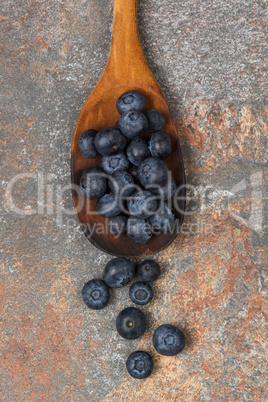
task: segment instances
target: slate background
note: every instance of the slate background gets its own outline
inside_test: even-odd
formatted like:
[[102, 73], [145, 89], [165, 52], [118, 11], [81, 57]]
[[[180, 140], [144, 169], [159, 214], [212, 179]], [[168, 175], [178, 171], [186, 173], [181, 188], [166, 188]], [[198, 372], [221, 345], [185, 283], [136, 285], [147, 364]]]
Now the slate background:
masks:
[[[2, 55], [1, 68], [3, 95], [1, 121], [1, 305], [2, 321], [1, 338], [1, 401], [265, 401], [268, 397], [265, 382], [267, 375], [267, 210], [265, 206], [267, 183], [267, 83], [266, 2], [262, 0], [139, 1], [138, 17], [141, 41], [150, 66], [167, 99], [179, 133], [189, 188], [188, 212], [183, 232], [168, 249], [153, 257], [162, 264], [163, 274], [154, 286], [155, 299], [145, 310], [149, 320], [149, 329], [141, 340], [124, 342], [115, 331], [115, 317], [122, 308], [129, 305], [128, 288], [112, 293], [112, 303], [103, 311], [96, 313], [87, 309], [81, 301], [80, 291], [85, 281], [99, 275], [110, 257], [92, 247], [82, 235], [72, 211], [69, 183], [70, 146], [76, 121], [83, 104], [100, 77], [107, 61], [110, 43], [113, 5], [112, 0], [48, 0], [44, 1], [4, 0], [1, 4]], [[151, 341], [154, 328], [165, 322], [176, 324], [185, 331], [188, 345], [182, 354], [172, 358], [156, 355]], [[152, 376], [145, 381], [137, 381], [126, 375], [125, 364], [126, 357], [137, 348], [152, 351], [156, 368]], [[13, 208], [8, 194], [16, 178], [12, 191]], [[58, 203], [69, 212], [61, 213]], [[19, 214], [13, 206], [25, 210]]]

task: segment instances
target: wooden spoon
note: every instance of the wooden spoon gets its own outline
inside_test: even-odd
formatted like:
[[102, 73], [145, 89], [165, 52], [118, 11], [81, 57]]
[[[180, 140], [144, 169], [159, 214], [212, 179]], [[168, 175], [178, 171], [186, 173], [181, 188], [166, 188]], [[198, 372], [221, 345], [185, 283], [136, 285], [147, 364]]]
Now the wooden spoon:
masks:
[[[168, 246], [177, 236], [179, 229], [178, 224], [175, 233], [165, 233], [155, 234], [145, 245], [138, 245], [132, 242], [125, 234], [119, 237], [113, 235], [107, 230], [108, 220], [96, 214], [95, 207], [96, 201], [85, 199], [79, 189], [80, 178], [83, 170], [87, 168], [97, 166], [99, 158], [87, 159], [82, 156], [78, 144], [79, 137], [85, 130], [92, 129], [99, 131], [104, 128], [114, 126], [119, 119], [119, 115], [116, 109], [116, 100], [124, 92], [130, 90], [139, 90], [146, 98], [146, 110], [154, 109], [165, 116], [165, 125], [164, 130], [170, 135], [172, 146], [172, 153], [165, 161], [178, 186], [183, 186], [180, 192], [181, 200], [179, 201], [180, 211], [173, 210], [180, 227], [182, 223], [185, 207], [185, 175], [182, 157], [176, 130], [165, 98], [147, 63], [140, 43], [137, 24], [137, 0], [114, 0], [114, 8], [112, 38], [110, 53], [105, 70], [99, 82], [83, 106], [77, 122], [73, 138], [71, 159], [72, 191], [73, 202], [77, 218], [83, 231], [92, 244], [102, 250], [112, 255], [134, 257], [153, 254]], [[148, 139], [151, 135], [144, 135]]]

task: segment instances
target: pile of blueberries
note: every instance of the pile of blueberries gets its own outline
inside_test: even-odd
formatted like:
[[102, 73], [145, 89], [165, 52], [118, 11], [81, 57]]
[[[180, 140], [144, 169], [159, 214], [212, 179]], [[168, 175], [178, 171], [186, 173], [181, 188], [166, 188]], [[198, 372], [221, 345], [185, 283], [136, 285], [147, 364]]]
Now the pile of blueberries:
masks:
[[[107, 263], [103, 273], [103, 280], [99, 279], [92, 279], [85, 284], [82, 290], [82, 296], [85, 303], [88, 307], [95, 310], [100, 310], [108, 305], [110, 294], [110, 288], [120, 288], [126, 285], [132, 280], [136, 273], [135, 266], [129, 259], [123, 258], [114, 258]], [[146, 305], [153, 299], [153, 290], [150, 283], [156, 280], [160, 275], [160, 266], [153, 260], [146, 260], [139, 263], [137, 267], [137, 271], [140, 281], [134, 283], [130, 286], [129, 295], [132, 302], [138, 305]], [[185, 345], [185, 336], [183, 332], [175, 326], [168, 324], [164, 324], [156, 329], [153, 336], [153, 346], [159, 354], [167, 356], [173, 356], [181, 352]], [[143, 312], [137, 308], [133, 307], [128, 307], [121, 311], [116, 318], [116, 327], [119, 334], [124, 338], [130, 340], [136, 339], [143, 335], [146, 329], [146, 318]], [[127, 370], [132, 377], [139, 379], [147, 378], [153, 372], [153, 360], [150, 354], [144, 351], [137, 351], [130, 354], [127, 360], [126, 365]]]
[[[143, 244], [149, 241], [153, 233], [159, 231], [166, 232], [173, 229], [175, 222], [174, 214], [165, 202], [176, 193], [176, 184], [174, 179], [168, 171], [167, 166], [163, 160], [171, 154], [171, 143], [169, 135], [163, 131], [165, 120], [162, 114], [154, 110], [143, 112], [146, 104], [144, 96], [136, 91], [128, 91], [121, 95], [116, 102], [116, 109], [121, 116], [114, 127], [105, 128], [98, 132], [92, 129], [88, 130], [81, 135], [78, 142], [82, 155], [87, 158], [96, 158], [100, 153], [99, 166], [83, 170], [80, 182], [80, 187], [85, 197], [96, 200], [96, 210], [98, 214], [106, 218], [111, 218], [108, 226], [111, 233], [117, 236], [127, 233], [128, 237], [137, 244]], [[152, 135], [148, 143], [141, 136], [150, 132]]]

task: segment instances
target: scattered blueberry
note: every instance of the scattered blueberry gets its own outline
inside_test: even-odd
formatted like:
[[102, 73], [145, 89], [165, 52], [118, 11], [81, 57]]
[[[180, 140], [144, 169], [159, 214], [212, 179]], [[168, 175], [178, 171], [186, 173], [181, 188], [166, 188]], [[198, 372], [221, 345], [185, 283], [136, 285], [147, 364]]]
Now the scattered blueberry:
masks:
[[78, 143], [80, 150], [82, 154], [85, 158], [95, 158], [98, 154], [94, 144], [94, 140], [97, 133], [97, 131], [92, 129], [84, 132], [80, 137]]
[[105, 218], [112, 217], [119, 215], [121, 213], [121, 209], [119, 204], [119, 200], [113, 195], [115, 194], [106, 194], [100, 198], [96, 203], [96, 210], [98, 214]]
[[126, 363], [126, 367], [128, 372], [133, 378], [140, 379], [144, 379], [150, 376], [153, 371], [153, 360], [150, 354], [146, 352], [142, 351], [137, 351], [132, 353], [131, 353], [128, 358]]
[[148, 121], [148, 131], [153, 132], [161, 131], [164, 128], [165, 122], [164, 116], [160, 113], [156, 111], [154, 109], [149, 111], [144, 112], [145, 115]]
[[137, 218], [145, 219], [154, 214], [158, 207], [158, 203], [156, 198], [151, 192], [144, 190], [136, 190], [133, 195], [130, 196], [127, 200], [127, 205], [130, 215], [131, 215]]
[[113, 155], [119, 152], [123, 151], [126, 145], [126, 140], [124, 136], [122, 134], [119, 129], [113, 127], [111, 128], [106, 128], [102, 130], [96, 135], [94, 143], [97, 150], [100, 154], [106, 156]]
[[139, 281], [132, 284], [129, 290], [129, 296], [133, 303], [140, 305], [145, 305], [149, 303], [152, 300], [153, 296], [153, 292], [152, 288], [150, 284]]
[[149, 241], [152, 236], [152, 228], [148, 221], [144, 219], [137, 218], [133, 217], [129, 217], [127, 223], [127, 229], [126, 229], [128, 237], [135, 243], [138, 244], [144, 244]]
[[145, 159], [150, 155], [148, 148], [148, 146], [145, 140], [141, 138], [137, 138], [130, 141], [129, 146], [128, 144], [126, 152], [129, 160], [132, 164], [137, 166]]
[[128, 339], [135, 339], [143, 335], [146, 329], [146, 318], [143, 312], [136, 308], [132, 307], [128, 307], [121, 311], [118, 315], [116, 321], [116, 327], [118, 332], [123, 338]]
[[106, 266], [103, 273], [103, 279], [106, 284], [110, 287], [115, 288], [119, 288], [124, 286], [131, 281], [135, 274], [135, 267], [133, 263], [129, 260], [125, 258], [119, 257], [120, 258], [115, 258], [109, 261]]
[[160, 267], [158, 263], [153, 260], [147, 260], [140, 262], [137, 267], [137, 273], [139, 277], [142, 281], [146, 283], [155, 281], [160, 275]]
[[131, 110], [142, 111], [145, 107], [146, 102], [144, 96], [140, 93], [137, 91], [128, 91], [124, 93], [118, 98], [118, 99], [116, 103], [116, 107], [119, 114], [122, 114], [126, 112]]
[[[168, 134], [162, 131], [165, 124], [164, 116], [156, 111], [152, 110], [142, 113], [145, 107], [145, 97], [137, 91], [128, 91], [120, 96], [115, 106], [121, 116], [114, 127], [106, 128], [98, 132], [94, 130], [87, 130], [79, 137], [78, 144], [82, 155], [86, 158], [94, 158], [100, 154], [99, 164], [100, 168], [90, 168], [83, 171], [81, 176], [80, 187], [85, 197], [96, 200], [96, 212], [106, 218], [111, 217], [108, 224], [109, 231], [117, 236], [127, 233], [128, 237], [135, 243], [141, 245], [149, 241], [152, 235], [153, 229], [164, 231], [172, 230], [175, 224], [175, 216], [164, 201], [172, 197], [176, 191], [176, 183], [163, 160], [171, 154], [171, 142]], [[82, 291], [82, 296], [85, 303], [89, 308], [97, 310], [104, 308], [109, 302], [110, 292], [109, 288], [119, 288], [128, 284], [135, 275], [135, 266], [131, 261], [125, 258], [114, 258], [107, 263], [103, 273], [103, 280], [97, 279], [91, 280], [84, 285]], [[130, 300], [139, 305], [146, 305], [153, 299], [153, 290], [149, 283], [154, 281], [160, 276], [160, 266], [153, 260], [145, 260], [138, 264], [137, 271], [140, 281], [133, 283], [129, 290]], [[181, 352], [185, 345], [185, 335], [181, 330], [169, 324], [159, 326], [155, 331], [153, 337], [153, 345], [157, 352], [163, 355], [172, 356]], [[119, 334], [126, 339], [135, 339], [143, 335], [146, 329], [146, 318], [143, 312], [133, 307], [128, 307], [119, 313], [116, 320], [116, 327]], [[136, 351], [129, 356], [126, 363], [127, 370], [132, 377], [141, 379], [149, 376], [153, 370], [153, 360], [149, 353], [142, 351]], [[144, 139], [138, 138], [147, 132], [153, 133], [148, 145]], [[105, 194], [107, 190], [107, 175], [110, 175], [108, 183], [112, 194]], [[129, 217], [122, 214], [126, 203], [128, 209], [126, 213]], [[133, 183], [139, 183], [143, 188]], [[126, 154], [123, 152], [127, 145]], [[127, 202], [122, 204], [126, 197]]]
[[82, 191], [85, 197], [91, 199], [98, 199], [104, 195], [106, 191], [107, 185], [107, 181], [105, 173], [100, 169], [98, 168], [90, 168], [83, 171], [80, 182], [80, 188]]
[[129, 163], [127, 159], [125, 154], [122, 152], [115, 155], [109, 156], [101, 156], [99, 160], [99, 165], [104, 172], [110, 175], [111, 175], [120, 170], [127, 170], [129, 165]]
[[83, 300], [87, 306], [88, 307], [92, 309], [99, 310], [104, 308], [108, 303], [110, 295], [109, 287], [107, 286], [103, 280], [98, 279], [94, 279], [89, 281], [83, 286], [82, 292], [82, 296]]
[[148, 122], [145, 116], [142, 112], [136, 111], [131, 110], [123, 114], [122, 115], [119, 120], [118, 125], [120, 130], [127, 138], [132, 139], [136, 138], [140, 136], [145, 133], [148, 126]]
[[152, 136], [149, 142], [149, 149], [151, 153], [152, 156], [157, 157], [161, 159], [165, 159], [166, 158], [170, 155], [171, 151], [171, 143], [169, 135], [166, 133], [161, 131], [152, 135]]
[[162, 325], [155, 330], [153, 337], [153, 345], [156, 350], [159, 354], [167, 356], [171, 356], [175, 355], [179, 353], [184, 349], [185, 343], [185, 335], [181, 330], [174, 326], [169, 324], [164, 324], [166, 325]]
[[153, 185], [157, 185], [161, 186], [166, 183], [166, 182], [168, 178], [168, 169], [166, 165], [163, 161], [158, 158], [154, 157], [150, 157], [146, 159], [139, 165], [138, 170], [138, 178], [140, 183], [146, 188]]
[[151, 192], [162, 200], [167, 200], [171, 198], [175, 193], [177, 188], [176, 183], [174, 179], [171, 175], [169, 172], [167, 182], [161, 186], [155, 185], [149, 186], [147, 187]]
[[129, 196], [133, 193], [135, 189], [134, 184], [134, 180], [130, 174], [129, 172], [119, 170], [110, 177], [108, 184], [110, 189], [115, 195], [125, 197]]
[[125, 233], [126, 232], [127, 216], [123, 215], [119, 215], [110, 219], [109, 223], [108, 224], [109, 231], [113, 234], [117, 236], [119, 236]]
[[149, 217], [149, 220], [153, 228], [157, 230], [165, 232], [172, 231], [173, 228], [175, 223], [175, 219], [174, 215], [167, 205], [168, 204], [163, 203], [163, 209], [159, 208], [161, 209], [154, 215]]

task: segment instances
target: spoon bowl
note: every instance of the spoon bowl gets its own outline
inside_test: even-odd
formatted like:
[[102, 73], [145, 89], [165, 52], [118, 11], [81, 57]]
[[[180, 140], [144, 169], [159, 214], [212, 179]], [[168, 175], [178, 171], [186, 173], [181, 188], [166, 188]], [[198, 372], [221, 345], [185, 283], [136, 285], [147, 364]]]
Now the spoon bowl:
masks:
[[[177, 133], [165, 98], [145, 59], [139, 39], [136, 16], [137, 6], [137, 0], [114, 0], [114, 9], [112, 43], [109, 58], [104, 72], [99, 82], [83, 106], [76, 125], [72, 143], [71, 160], [72, 194], [74, 207], [78, 221], [85, 234], [91, 243], [103, 251], [116, 256], [138, 257], [153, 254], [168, 246], [176, 237], [183, 220], [185, 208], [185, 176], [182, 157]], [[132, 242], [126, 234], [117, 237], [110, 233], [108, 229], [109, 218], [104, 218], [97, 214], [95, 208], [96, 201], [83, 198], [79, 188], [80, 179], [84, 169], [98, 166], [99, 158], [89, 159], [83, 157], [78, 146], [78, 141], [81, 134], [88, 129], [99, 131], [106, 127], [114, 127], [120, 116], [116, 109], [116, 101], [125, 91], [136, 90], [142, 93], [146, 100], [146, 110], [154, 109], [163, 114], [165, 121], [165, 126], [163, 130], [169, 134], [171, 141], [172, 151], [170, 155], [165, 161], [180, 190], [177, 194], [176, 200], [172, 199], [173, 209], [177, 223], [176, 229], [171, 232], [155, 234], [145, 245], [138, 245]], [[142, 137], [148, 140], [152, 134], [146, 134]], [[174, 202], [178, 203], [174, 209]]]

